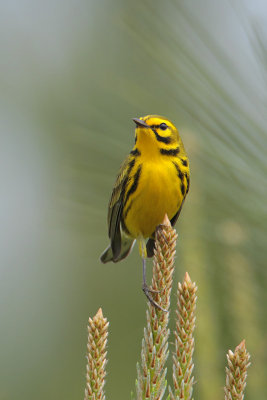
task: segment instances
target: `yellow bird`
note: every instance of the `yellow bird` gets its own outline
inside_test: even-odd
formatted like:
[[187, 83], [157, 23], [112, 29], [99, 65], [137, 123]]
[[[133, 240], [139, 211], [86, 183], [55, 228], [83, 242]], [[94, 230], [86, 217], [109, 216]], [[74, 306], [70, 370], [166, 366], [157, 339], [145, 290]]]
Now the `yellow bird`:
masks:
[[108, 209], [108, 230], [110, 241], [110, 245], [101, 256], [101, 261], [105, 263], [110, 261], [117, 262], [125, 258], [131, 251], [136, 239], [139, 241], [140, 249], [143, 260], [143, 290], [150, 301], [157, 306], [149, 294], [150, 291], [145, 281], [145, 258], [153, 256], [154, 250], [156, 227], [162, 223], [166, 213], [172, 225], [176, 223], [189, 188], [190, 179], [189, 162], [180, 136], [174, 124], [166, 118], [156, 115], [149, 115], [137, 119], [133, 119], [136, 125], [135, 134], [135, 145], [121, 167], [113, 189]]

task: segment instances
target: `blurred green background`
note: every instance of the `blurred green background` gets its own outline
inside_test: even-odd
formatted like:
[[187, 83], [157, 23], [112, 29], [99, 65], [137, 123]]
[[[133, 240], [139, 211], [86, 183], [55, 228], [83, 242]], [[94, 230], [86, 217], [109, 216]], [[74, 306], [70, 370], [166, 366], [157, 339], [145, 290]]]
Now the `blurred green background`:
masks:
[[[128, 259], [116, 265], [99, 263], [99, 255], [108, 244], [106, 218], [108, 201], [119, 166], [134, 143], [134, 125], [130, 118], [154, 113], [164, 115], [173, 120], [181, 134], [191, 162], [191, 188], [177, 227], [179, 235], [175, 279], [182, 279], [186, 270], [199, 287], [198, 296], [195, 363], [195, 400], [223, 398], [225, 354], [245, 337], [252, 359], [245, 399], [267, 399], [267, 315], [266, 233], [267, 213], [266, 151], [267, 101], [267, 6], [265, 0], [245, 1], [194, 0], [172, 1], [131, 1], [49, 0], [45, 2], [29, 0], [0, 2], [0, 122], [1, 126], [0, 267], [0, 400], [57, 399], [82, 399], [85, 383], [87, 320], [101, 307], [110, 324], [106, 394], [109, 400], [129, 399], [134, 386], [145, 319], [145, 298], [141, 290], [141, 262], [136, 248]], [[173, 292], [172, 309], [176, 305]]]

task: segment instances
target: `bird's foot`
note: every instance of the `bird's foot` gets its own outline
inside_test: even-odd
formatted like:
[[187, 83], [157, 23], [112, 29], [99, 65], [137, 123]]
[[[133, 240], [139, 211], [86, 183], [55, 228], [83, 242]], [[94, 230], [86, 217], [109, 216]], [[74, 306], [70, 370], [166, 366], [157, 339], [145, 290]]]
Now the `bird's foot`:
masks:
[[152, 305], [156, 308], [164, 312], [168, 312], [169, 311], [163, 308], [156, 302], [154, 300], [151, 295], [151, 293], [159, 293], [159, 291], [155, 290], [149, 288], [146, 283], [143, 283], [142, 289], [147, 298]]

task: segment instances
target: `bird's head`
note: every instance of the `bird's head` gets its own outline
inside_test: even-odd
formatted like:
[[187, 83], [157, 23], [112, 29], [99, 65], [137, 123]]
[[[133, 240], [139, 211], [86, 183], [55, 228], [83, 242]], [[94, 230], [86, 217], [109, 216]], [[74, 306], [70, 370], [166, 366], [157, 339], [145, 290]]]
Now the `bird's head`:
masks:
[[139, 118], [132, 118], [136, 125], [135, 136], [136, 146], [139, 151], [147, 153], [160, 153], [165, 150], [178, 149], [177, 151], [183, 155], [184, 153], [184, 147], [181, 139], [177, 129], [171, 121], [164, 117], [156, 115], [149, 115]]

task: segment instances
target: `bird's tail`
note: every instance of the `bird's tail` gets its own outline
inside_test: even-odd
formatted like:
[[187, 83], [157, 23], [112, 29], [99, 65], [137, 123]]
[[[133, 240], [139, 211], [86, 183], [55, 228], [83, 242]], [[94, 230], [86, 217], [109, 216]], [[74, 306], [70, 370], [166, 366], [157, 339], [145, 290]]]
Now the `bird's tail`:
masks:
[[131, 251], [135, 243], [135, 241], [134, 239], [126, 238], [126, 237], [122, 240], [121, 245], [121, 250], [119, 255], [115, 260], [113, 253], [111, 246], [110, 246], [106, 249], [105, 250], [101, 256], [100, 259], [102, 263], [106, 263], [112, 261], [115, 263], [125, 258]]

